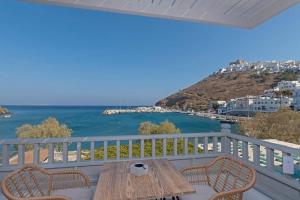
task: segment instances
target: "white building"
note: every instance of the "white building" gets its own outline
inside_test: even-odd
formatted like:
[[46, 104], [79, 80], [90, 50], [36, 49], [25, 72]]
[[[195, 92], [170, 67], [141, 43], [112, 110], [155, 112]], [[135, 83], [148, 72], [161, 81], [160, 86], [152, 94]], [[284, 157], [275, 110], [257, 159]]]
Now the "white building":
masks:
[[[275, 98], [267, 96], [247, 96], [242, 98], [232, 99], [226, 103], [226, 107], [221, 107], [218, 112], [221, 114], [231, 113], [232, 114], [249, 114], [257, 112], [275, 112], [279, 110], [281, 108], [285, 108], [290, 107], [293, 103], [293, 98], [285, 97], [279, 98]], [[300, 111], [300, 87], [297, 94], [298, 98], [298, 107], [297, 107]]]
[[217, 112], [219, 113], [222, 111], [219, 111], [219, 108], [224, 107], [226, 107], [226, 101], [214, 100], [216, 101], [210, 101], [209, 104], [209, 110], [211, 111], [215, 110], [215, 106], [219, 107], [216, 109], [218, 109]]
[[299, 80], [297, 81], [283, 81], [279, 82], [276, 88], [281, 91], [284, 90], [289, 90], [293, 91], [298, 87], [300, 87], [300, 83]]
[[277, 90], [278, 91], [280, 90], [277, 88], [273, 88], [275, 89], [271, 89], [265, 90], [262, 96], [270, 97], [274, 97], [276, 95], [274, 94]]
[[252, 107], [253, 112], [275, 112], [279, 110], [281, 108], [286, 108], [291, 106], [293, 102], [293, 98], [286, 97], [278, 98], [274, 98], [261, 96], [257, 96], [254, 100], [252, 106]]
[[293, 95], [293, 100], [294, 110], [296, 111], [300, 111], [300, 87], [298, 87], [298, 88], [294, 90]]
[[223, 108], [223, 113], [240, 112], [251, 112], [252, 110], [252, 105], [254, 102], [255, 96], [248, 96], [239, 98], [233, 99], [227, 102], [226, 107], [227, 108]]

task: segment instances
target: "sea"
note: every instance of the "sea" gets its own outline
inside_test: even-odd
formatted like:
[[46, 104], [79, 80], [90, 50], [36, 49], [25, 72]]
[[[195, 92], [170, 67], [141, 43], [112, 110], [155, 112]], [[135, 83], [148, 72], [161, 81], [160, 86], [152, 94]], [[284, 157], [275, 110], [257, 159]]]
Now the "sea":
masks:
[[54, 117], [61, 123], [65, 124], [72, 129], [72, 137], [91, 136], [108, 136], [131, 135], [135, 135], [139, 134], [138, 129], [140, 123], [147, 121], [158, 123], [167, 120], [175, 124], [181, 131], [183, 133], [215, 132], [221, 130], [220, 122], [216, 120], [178, 113], [132, 113], [112, 115], [104, 115], [102, 114], [105, 109], [122, 108], [130, 108], [124, 106], [120, 107], [108, 106], [4, 106], [12, 113], [11, 118], [6, 118], [0, 117], [0, 139], [11, 139], [16, 138], [16, 129], [24, 124], [30, 124], [35, 125], [50, 117]]
[[[157, 123], [167, 120], [175, 124], [180, 129], [183, 134], [188, 133], [217, 132], [221, 130], [221, 126], [220, 121], [206, 118], [179, 113], [132, 113], [112, 115], [104, 115], [102, 114], [105, 109], [122, 108], [130, 108], [124, 106], [120, 107], [106, 106], [4, 106], [12, 113], [11, 118], [6, 118], [0, 117], [0, 143], [2, 139], [11, 139], [16, 138], [16, 129], [24, 124], [30, 124], [35, 125], [50, 117], [54, 117], [61, 123], [65, 124], [72, 129], [72, 137], [91, 136], [108, 136], [131, 135], [135, 135], [139, 134], [138, 129], [141, 122], [149, 121]], [[293, 177], [295, 178], [299, 178], [300, 171], [297, 171]], [[232, 131], [237, 134], [237, 129], [233, 126]], [[0, 163], [1, 161], [1, 154], [0, 156]]]

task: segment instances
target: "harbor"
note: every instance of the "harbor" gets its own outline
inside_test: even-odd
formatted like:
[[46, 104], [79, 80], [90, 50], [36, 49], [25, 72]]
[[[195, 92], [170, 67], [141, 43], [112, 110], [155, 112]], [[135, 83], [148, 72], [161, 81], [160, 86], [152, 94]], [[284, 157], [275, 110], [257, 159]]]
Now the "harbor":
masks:
[[222, 122], [223, 123], [236, 123], [240, 121], [245, 120], [252, 119], [249, 117], [245, 117], [228, 115], [224, 115], [206, 112], [185, 111], [173, 109], [170, 109], [157, 106], [152, 106], [150, 107], [137, 107], [133, 108], [115, 109], [105, 109], [102, 114], [105, 115], [114, 115], [128, 113], [179, 113], [186, 114], [191, 116], [195, 116], [212, 119], [213, 120], [218, 120]]

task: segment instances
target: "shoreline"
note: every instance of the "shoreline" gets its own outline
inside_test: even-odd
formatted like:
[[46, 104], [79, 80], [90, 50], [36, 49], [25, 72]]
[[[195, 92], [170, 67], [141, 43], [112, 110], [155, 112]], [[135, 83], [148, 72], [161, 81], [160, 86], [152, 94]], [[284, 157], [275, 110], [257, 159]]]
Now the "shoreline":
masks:
[[218, 120], [224, 123], [236, 123], [242, 120], [246, 120], [251, 118], [249, 117], [242, 117], [230, 115], [222, 115], [213, 113], [205, 112], [204, 112], [184, 111], [180, 110], [165, 108], [160, 107], [156, 106], [151, 106], [153, 107], [138, 107], [134, 108], [118, 109], [106, 109], [101, 113], [104, 115], [115, 115], [127, 113], [179, 113], [188, 115], [192, 116], [196, 116], [200, 117], [207, 118], [214, 120]]

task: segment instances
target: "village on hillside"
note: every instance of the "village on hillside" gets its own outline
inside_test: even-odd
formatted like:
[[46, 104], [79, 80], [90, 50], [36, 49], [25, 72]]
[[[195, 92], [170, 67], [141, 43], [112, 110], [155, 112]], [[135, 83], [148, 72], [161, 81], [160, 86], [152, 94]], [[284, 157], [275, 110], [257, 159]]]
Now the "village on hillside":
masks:
[[[209, 107], [210, 111], [215, 110], [218, 114], [233, 115], [246, 116], [250, 116], [257, 112], [275, 112], [282, 108], [291, 108], [296, 111], [300, 111], [300, 75], [297, 80], [288, 81], [286, 80], [282, 80], [273, 88], [265, 90], [263, 94], [256, 96], [250, 95], [228, 100], [230, 101], [211, 101]], [[250, 71], [258, 73], [256, 74], [265, 73], [270, 73], [289, 72], [296, 73], [300, 72], [300, 62], [291, 60], [292, 61], [281, 62], [275, 61], [267, 62], [263, 62], [249, 63], [240, 59], [235, 62], [231, 62], [229, 67], [223, 68], [215, 73], [220, 73], [243, 72]]]

